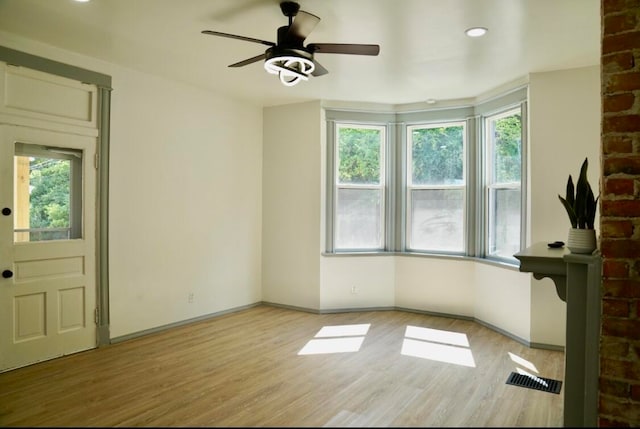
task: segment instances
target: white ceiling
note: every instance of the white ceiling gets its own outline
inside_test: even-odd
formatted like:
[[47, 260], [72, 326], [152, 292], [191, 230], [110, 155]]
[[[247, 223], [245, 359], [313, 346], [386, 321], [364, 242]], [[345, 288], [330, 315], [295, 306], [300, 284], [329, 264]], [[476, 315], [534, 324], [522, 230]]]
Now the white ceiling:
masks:
[[[445, 100], [475, 97], [510, 82], [526, 77], [528, 73], [597, 65], [600, 59], [600, 0], [299, 0], [301, 9], [322, 18], [304, 43], [371, 43], [380, 45], [379, 56], [316, 54], [316, 58], [330, 73], [290, 87], [283, 86], [276, 76], [267, 74], [260, 61], [237, 69], [227, 65], [264, 53], [266, 46], [256, 43], [201, 34], [202, 29], [213, 30], [275, 42], [277, 28], [288, 23], [276, 0], [92, 0], [86, 4], [69, 0], [0, 0], [0, 30], [120, 65], [208, 88], [264, 106], [317, 99], [394, 104], [420, 103], [428, 99]], [[463, 31], [471, 26], [486, 26], [490, 31], [482, 38], [468, 38]]]

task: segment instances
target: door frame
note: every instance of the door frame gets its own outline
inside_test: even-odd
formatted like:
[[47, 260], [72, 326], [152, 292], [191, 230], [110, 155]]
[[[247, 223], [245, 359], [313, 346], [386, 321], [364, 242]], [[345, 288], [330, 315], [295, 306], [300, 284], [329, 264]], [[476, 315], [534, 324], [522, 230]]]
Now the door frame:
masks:
[[98, 98], [97, 127], [98, 131], [97, 144], [97, 156], [96, 227], [97, 231], [96, 244], [97, 296], [96, 294], [98, 312], [96, 329], [97, 347], [105, 346], [110, 344], [109, 292], [108, 237], [109, 153], [111, 86], [111, 76], [23, 52], [0, 46], [0, 60], [12, 65], [24, 67], [90, 84], [96, 85], [98, 92]]

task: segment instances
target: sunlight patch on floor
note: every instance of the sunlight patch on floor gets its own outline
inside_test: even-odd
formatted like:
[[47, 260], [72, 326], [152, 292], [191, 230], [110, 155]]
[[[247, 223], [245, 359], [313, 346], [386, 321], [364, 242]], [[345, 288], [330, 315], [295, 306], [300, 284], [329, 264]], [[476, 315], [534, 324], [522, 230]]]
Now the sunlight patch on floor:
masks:
[[539, 373], [539, 372], [535, 365], [531, 362], [517, 355], [510, 352], [508, 352], [508, 354], [512, 361], [519, 365], [537, 373]]
[[467, 348], [463, 348], [455, 346], [448, 345], [416, 340], [405, 338], [403, 342], [401, 353], [403, 355], [415, 357], [437, 361], [471, 367], [476, 367], [471, 350]]
[[337, 353], [347, 353], [360, 351], [359, 350], [370, 327], [370, 324], [355, 324], [351, 325], [344, 325], [326, 326], [322, 327], [314, 337], [315, 339], [310, 340], [298, 353], [298, 355], [328, 354]]
[[323, 354], [358, 352], [364, 340], [364, 337], [351, 337], [349, 338], [314, 339], [308, 342], [298, 353], [298, 355]]
[[407, 325], [405, 332], [405, 337], [402, 346], [401, 354], [408, 356], [454, 364], [471, 367], [476, 367], [472, 352], [469, 348], [469, 342], [466, 334], [462, 333]]
[[319, 332], [315, 336], [315, 338], [326, 337], [332, 337], [355, 336], [362, 336], [366, 335], [369, 329], [370, 324], [359, 324], [355, 325], [345, 325], [325, 326], [321, 328]]
[[405, 334], [405, 338], [410, 338], [427, 341], [453, 345], [465, 347], [469, 347], [469, 343], [466, 334], [462, 333], [441, 330], [428, 328], [423, 328], [409, 325], [406, 329]]

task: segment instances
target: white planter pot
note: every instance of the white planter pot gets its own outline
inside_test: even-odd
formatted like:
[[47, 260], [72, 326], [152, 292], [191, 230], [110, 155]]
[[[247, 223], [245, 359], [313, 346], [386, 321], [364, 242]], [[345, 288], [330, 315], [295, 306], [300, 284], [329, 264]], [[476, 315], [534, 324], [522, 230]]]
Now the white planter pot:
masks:
[[567, 247], [572, 253], [581, 254], [591, 254], [597, 247], [595, 229], [584, 229], [570, 228], [568, 238]]

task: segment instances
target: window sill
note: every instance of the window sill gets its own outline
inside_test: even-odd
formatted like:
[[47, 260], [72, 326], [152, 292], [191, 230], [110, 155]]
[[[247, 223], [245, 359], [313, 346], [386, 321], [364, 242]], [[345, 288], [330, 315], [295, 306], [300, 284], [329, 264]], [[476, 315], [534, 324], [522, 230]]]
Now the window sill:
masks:
[[475, 257], [460, 255], [436, 254], [431, 254], [416, 252], [403, 252], [381, 251], [368, 251], [358, 252], [355, 251], [351, 252], [323, 252], [320, 254], [324, 257], [372, 257], [387, 256], [413, 257], [435, 259], [460, 260], [476, 262], [501, 268], [519, 271], [519, 261], [510, 262], [502, 260]]

